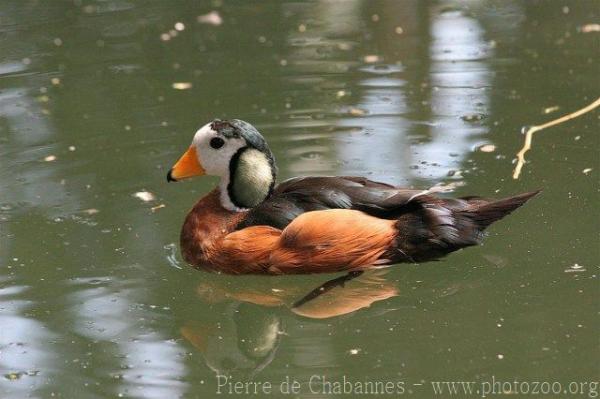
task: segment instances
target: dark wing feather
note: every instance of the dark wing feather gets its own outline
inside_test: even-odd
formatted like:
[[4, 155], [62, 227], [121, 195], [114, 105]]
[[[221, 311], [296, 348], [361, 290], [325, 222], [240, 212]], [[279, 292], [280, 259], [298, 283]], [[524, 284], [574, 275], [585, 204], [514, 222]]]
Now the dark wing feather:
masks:
[[394, 218], [402, 213], [402, 207], [425, 191], [399, 188], [383, 183], [375, 182], [362, 177], [335, 177], [301, 177], [289, 179], [276, 186], [272, 195], [262, 203], [249, 211], [244, 220], [238, 225], [237, 229], [258, 225], [266, 225], [281, 229], [285, 228], [291, 221], [304, 212], [331, 209], [352, 209], [359, 210], [371, 215], [388, 219]]

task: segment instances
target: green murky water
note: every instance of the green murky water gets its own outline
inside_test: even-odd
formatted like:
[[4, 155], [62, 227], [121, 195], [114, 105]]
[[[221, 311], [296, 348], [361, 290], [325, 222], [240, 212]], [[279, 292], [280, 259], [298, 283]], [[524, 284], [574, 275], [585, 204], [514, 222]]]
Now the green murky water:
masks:
[[[331, 397], [318, 381], [402, 382], [406, 396], [432, 398], [431, 381], [531, 381], [588, 382], [598, 378], [598, 232], [599, 115], [598, 111], [537, 134], [521, 179], [511, 179], [514, 155], [522, 144], [521, 126], [541, 123], [589, 104], [599, 95], [598, 54], [600, 35], [591, 24], [600, 22], [599, 2], [509, 1], [455, 2], [400, 1], [241, 2], [7, 1], [0, 3], [0, 390], [1, 398], [217, 397], [217, 372], [237, 381], [272, 382], [272, 397]], [[189, 207], [216, 183], [208, 179], [167, 186], [164, 176], [199, 126], [216, 117], [250, 120], [266, 136], [276, 155], [281, 178], [307, 174], [356, 174], [407, 186], [427, 187], [440, 183], [455, 186], [454, 195], [502, 196], [542, 187], [545, 193], [510, 217], [494, 225], [484, 246], [462, 251], [439, 262], [401, 266], [363, 276], [294, 310], [292, 304], [334, 275], [270, 278], [217, 276], [188, 269], [180, 260], [177, 244], [180, 225]], [[300, 393], [284, 395], [279, 384], [287, 379], [300, 383]], [[135, 193], [150, 192], [155, 198], [145, 203]], [[593, 391], [583, 389], [578, 397], [592, 397]]]

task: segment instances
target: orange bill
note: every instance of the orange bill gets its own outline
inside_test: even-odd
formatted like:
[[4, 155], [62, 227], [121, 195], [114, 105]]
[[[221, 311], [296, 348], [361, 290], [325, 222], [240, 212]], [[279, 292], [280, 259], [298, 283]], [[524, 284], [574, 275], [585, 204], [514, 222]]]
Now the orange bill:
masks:
[[205, 171], [199, 161], [196, 150], [194, 146], [190, 146], [168, 173], [167, 178], [168, 181], [177, 181], [186, 178], [204, 175]]

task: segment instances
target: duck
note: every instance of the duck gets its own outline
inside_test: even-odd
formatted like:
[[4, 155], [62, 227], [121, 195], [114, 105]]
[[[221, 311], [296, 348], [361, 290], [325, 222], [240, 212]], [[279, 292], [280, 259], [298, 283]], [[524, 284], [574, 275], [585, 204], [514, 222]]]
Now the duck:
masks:
[[180, 235], [180, 246], [183, 259], [194, 268], [212, 272], [238, 275], [247, 274], [279, 275], [347, 272], [356, 275], [366, 270], [404, 263], [419, 263], [436, 260], [463, 248], [480, 244], [488, 226], [514, 211], [540, 191], [533, 191], [497, 200], [474, 196], [446, 198], [433, 191], [399, 187], [358, 176], [308, 176], [294, 177], [276, 184], [277, 170], [274, 156], [265, 139], [252, 124], [238, 119], [223, 120], [216, 119], [197, 130], [189, 147], [168, 172], [166, 181], [173, 182], [205, 175], [219, 177], [218, 185], [194, 205], [185, 218]]

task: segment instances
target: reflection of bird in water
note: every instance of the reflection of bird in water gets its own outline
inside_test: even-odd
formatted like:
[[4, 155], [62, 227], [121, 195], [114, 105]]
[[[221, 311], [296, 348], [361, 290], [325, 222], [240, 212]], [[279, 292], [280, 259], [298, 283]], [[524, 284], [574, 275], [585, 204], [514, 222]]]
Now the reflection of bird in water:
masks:
[[271, 362], [281, 339], [282, 327], [280, 318], [276, 314], [248, 304], [230, 303], [226, 307], [215, 328], [215, 323], [207, 324], [195, 322], [190, 322], [181, 328], [182, 335], [203, 354], [206, 364], [218, 374], [229, 375], [238, 375], [250, 378]]
[[172, 181], [197, 175], [211, 174], [221, 177], [220, 186], [198, 202], [186, 218], [181, 235], [182, 252], [187, 262], [197, 267], [232, 274], [289, 274], [355, 271], [402, 262], [419, 262], [436, 259], [461, 248], [478, 244], [486, 228], [525, 203], [535, 192], [523, 194], [501, 200], [487, 200], [477, 197], [446, 199], [435, 196], [431, 191], [404, 189], [358, 177], [304, 177], [291, 179], [275, 186], [276, 169], [274, 158], [265, 140], [253, 126], [240, 120], [222, 121], [216, 120], [198, 130], [189, 149], [169, 172], [167, 179]]
[[385, 270], [375, 270], [365, 273], [357, 272], [329, 280], [315, 288], [306, 285], [300, 285], [296, 279], [277, 279], [271, 283], [262, 279], [245, 281], [242, 287], [237, 286], [232, 287], [228, 285], [229, 281], [220, 276], [220, 278], [203, 282], [198, 287], [197, 292], [202, 299], [210, 303], [232, 300], [254, 304], [267, 307], [286, 307], [295, 313], [310, 318], [326, 318], [350, 313], [369, 306], [374, 303], [397, 295], [397, 289], [394, 284], [384, 279]]
[[288, 308], [294, 313], [303, 317], [321, 319], [346, 315], [397, 295], [397, 289], [394, 284], [384, 278], [386, 270], [376, 270], [341, 278], [330, 280], [316, 288], [305, 282], [302, 286], [294, 279], [287, 278], [270, 280], [258, 279], [243, 281], [241, 286], [231, 279], [224, 276], [204, 281], [197, 287], [197, 293], [203, 301], [216, 306], [223, 304], [225, 309], [219, 312], [219, 322], [188, 322], [181, 330], [182, 335], [202, 353], [208, 366], [220, 374], [242, 374], [247, 377], [253, 376], [271, 362], [274, 357], [281, 339], [285, 336], [283, 323], [276, 308]]

